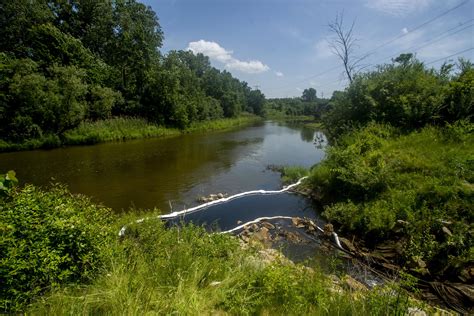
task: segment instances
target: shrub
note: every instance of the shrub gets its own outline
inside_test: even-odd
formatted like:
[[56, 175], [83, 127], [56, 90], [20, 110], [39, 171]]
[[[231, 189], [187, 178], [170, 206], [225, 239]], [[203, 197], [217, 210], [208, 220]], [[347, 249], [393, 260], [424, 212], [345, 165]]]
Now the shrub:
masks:
[[472, 261], [472, 251], [474, 244], [472, 231], [474, 196], [473, 186], [474, 176], [473, 150], [474, 146], [472, 134], [474, 125], [465, 121], [449, 124], [443, 128], [426, 127], [419, 131], [396, 137], [396, 131], [384, 126], [372, 124], [341, 137], [335, 146], [328, 148], [326, 160], [312, 169], [309, 181], [316, 196], [326, 205], [324, 215], [330, 220], [338, 224], [346, 232], [354, 233], [364, 238], [367, 244], [374, 245], [388, 239], [403, 242], [401, 259], [406, 262], [412, 261], [416, 257], [425, 261], [430, 271], [454, 277], [462, 267]]
[[32, 298], [50, 289], [55, 288], [62, 284], [90, 280], [102, 263], [102, 249], [110, 236], [111, 211], [104, 207], [93, 205], [87, 197], [72, 195], [62, 186], [55, 186], [49, 191], [44, 191], [28, 184], [23, 188], [12, 192], [11, 196], [4, 199], [0, 209], [0, 308], [4, 311], [21, 311]]

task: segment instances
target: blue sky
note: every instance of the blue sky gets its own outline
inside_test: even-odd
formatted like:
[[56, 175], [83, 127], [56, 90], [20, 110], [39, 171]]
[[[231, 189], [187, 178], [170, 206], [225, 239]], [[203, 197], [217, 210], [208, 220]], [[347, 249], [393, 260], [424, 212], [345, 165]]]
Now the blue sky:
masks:
[[[344, 12], [344, 20], [348, 26], [355, 19], [354, 35], [359, 40], [355, 55], [363, 55], [367, 52], [372, 52], [363, 62], [369, 69], [374, 65], [390, 61], [393, 56], [401, 52], [416, 52], [417, 57], [431, 66], [439, 66], [442, 62], [437, 60], [474, 47], [474, 0], [282, 0], [142, 0], [146, 5], [150, 5], [158, 15], [165, 38], [161, 51], [188, 49], [208, 55], [211, 59], [212, 65], [222, 70], [226, 69], [239, 79], [247, 81], [251, 87], [258, 86], [267, 97], [287, 97], [300, 96], [303, 88], [314, 87], [320, 96], [329, 97], [333, 91], [343, 89], [347, 83], [342, 74], [342, 68], [333, 69], [341, 64], [328, 45], [332, 37], [327, 25], [334, 20], [337, 13]], [[474, 60], [474, 48], [451, 58], [455, 61], [459, 55]]]

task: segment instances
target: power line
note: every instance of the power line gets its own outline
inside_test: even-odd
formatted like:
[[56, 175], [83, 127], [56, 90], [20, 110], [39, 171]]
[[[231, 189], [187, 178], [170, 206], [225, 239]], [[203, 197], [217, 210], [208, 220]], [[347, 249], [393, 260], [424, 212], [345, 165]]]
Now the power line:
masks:
[[[470, 20], [464, 22], [452, 28], [437, 35], [431, 39], [427, 41], [421, 45], [416, 45], [399, 51], [399, 52], [377, 60], [373, 63], [378, 63], [387, 59], [390, 58], [398, 56], [402, 53], [405, 52], [409, 52], [413, 51], [416, 52], [423, 48], [424, 48], [438, 42], [443, 39], [450, 37], [467, 29], [474, 26], [474, 24], [471, 24], [463, 28], [451, 33], [448, 32], [450, 32], [472, 21], [474, 21], [474, 19], [470, 19]], [[449, 33], [450, 34], [444, 35], [447, 33]]]
[[[367, 55], [400, 39], [420, 29], [433, 22], [466, 4], [472, 0], [465, 0], [457, 5], [418, 25], [413, 28], [407, 32], [387, 41], [380, 45], [364, 53], [363, 55]], [[284, 87], [270, 89], [270, 91], [282, 90], [287, 89], [293, 89], [288, 86], [298, 84], [320, 76], [321, 76], [343, 67], [339, 65], [339, 66], [332, 67], [324, 71], [308, 77], [293, 83], [285, 85]], [[438, 35], [439, 36], [459, 27], [460, 25], [456, 26], [456, 27], [446, 31]], [[472, 26], [472, 25], [456, 32], [457, 33], [467, 28]], [[468, 23], [474, 19], [471, 19], [463, 23]], [[454, 35], [454, 33], [450, 35]], [[420, 49], [420, 47], [416, 49]]]
[[427, 65], [432, 64], [455, 56], [458, 55], [462, 54], [471, 50], [474, 50], [474, 47], [472, 47], [467, 49], [466, 49], [462, 51], [455, 53], [445, 57], [435, 60], [424, 64]]
[[406, 36], [411, 33], [424, 27], [429, 24], [446, 15], [464, 5], [468, 3], [471, 0], [465, 0], [459, 4], [449, 9], [417, 26], [407, 32], [403, 34], [401, 34], [390, 40], [370, 50], [365, 53], [366, 55], [371, 53], [396, 41]]

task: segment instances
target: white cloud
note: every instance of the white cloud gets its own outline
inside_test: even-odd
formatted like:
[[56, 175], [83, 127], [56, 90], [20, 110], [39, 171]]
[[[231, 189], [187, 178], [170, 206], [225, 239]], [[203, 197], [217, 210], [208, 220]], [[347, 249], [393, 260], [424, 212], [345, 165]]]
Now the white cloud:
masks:
[[314, 48], [316, 53], [316, 57], [321, 58], [326, 58], [330, 57], [334, 55], [329, 43], [327, 39], [321, 39], [323, 40], [319, 40], [314, 46]]
[[395, 16], [400, 17], [406, 16], [426, 8], [434, 1], [432, 0], [366, 0], [366, 6], [370, 8], [381, 12], [386, 14]]
[[254, 74], [261, 73], [269, 70], [270, 68], [268, 66], [257, 60], [243, 61], [237, 59], [232, 56], [233, 51], [229, 51], [219, 45], [218, 43], [204, 40], [198, 40], [200, 41], [190, 42], [188, 45], [187, 50], [190, 50], [194, 53], [201, 53], [207, 56], [212, 59], [220, 62], [224, 64], [226, 68], [240, 71], [245, 73]]
[[407, 34], [409, 32], [407, 28], [405, 26], [402, 30], [403, 35], [404, 34]]
[[276, 71], [275, 74], [277, 77], [283, 77], [284, 75], [282, 72], [278, 71]]

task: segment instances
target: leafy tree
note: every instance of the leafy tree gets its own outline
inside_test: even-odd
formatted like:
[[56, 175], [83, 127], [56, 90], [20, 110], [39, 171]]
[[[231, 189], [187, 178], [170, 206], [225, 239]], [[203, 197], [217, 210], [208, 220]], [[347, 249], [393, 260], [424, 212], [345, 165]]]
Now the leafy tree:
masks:
[[263, 113], [264, 106], [265, 102], [265, 97], [263, 93], [262, 94], [260, 90], [253, 90], [248, 92], [247, 101], [248, 109], [249, 107], [252, 111], [252, 112], [258, 115], [262, 115]]
[[313, 88], [307, 88], [309, 89], [305, 89], [302, 94], [302, 100], [305, 102], [313, 102], [317, 100], [317, 93], [315, 89]]

